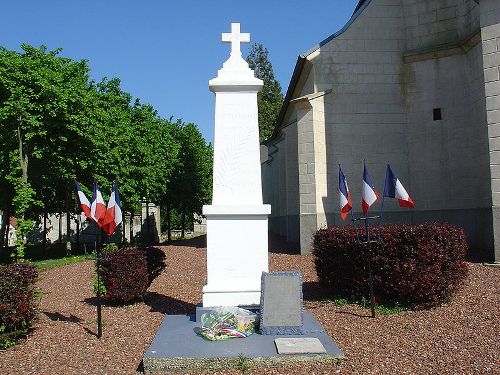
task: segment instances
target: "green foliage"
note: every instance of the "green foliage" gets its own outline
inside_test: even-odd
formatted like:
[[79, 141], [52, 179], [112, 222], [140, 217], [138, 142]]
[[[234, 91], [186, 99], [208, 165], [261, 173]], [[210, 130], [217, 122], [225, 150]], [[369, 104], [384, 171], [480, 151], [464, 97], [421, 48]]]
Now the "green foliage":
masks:
[[[170, 216], [163, 220], [170, 223], [170, 228], [185, 229], [192, 226], [192, 213], [201, 214], [202, 206], [210, 202], [212, 191], [212, 180], [213, 148], [211, 144], [207, 144], [205, 140], [194, 124], [185, 124], [179, 121], [175, 124], [174, 137], [180, 146], [180, 150], [178, 156], [178, 166], [173, 172], [167, 184], [168, 194], [165, 194], [160, 202], [168, 209], [164, 211], [167, 216]], [[175, 223], [179, 226], [171, 225]], [[189, 220], [190, 224], [186, 224]]]
[[122, 90], [119, 78], [105, 78], [96, 83], [89, 78], [88, 61], [76, 61], [58, 56], [62, 50], [49, 51], [43, 46], [37, 48], [23, 44], [21, 53], [0, 47], [0, 168], [0, 210], [15, 216], [20, 222], [16, 258], [22, 259], [25, 234], [33, 223], [42, 215], [79, 212], [79, 206], [71, 199], [74, 195], [72, 181], [77, 178], [86, 194], [90, 194], [89, 188], [94, 177], [101, 187], [105, 200], [114, 180], [118, 181], [123, 212], [140, 213], [142, 198], [158, 204], [169, 204], [185, 217], [201, 210], [201, 206], [208, 202], [211, 192], [212, 147], [206, 143], [195, 125], [160, 118], [153, 107], [141, 102]]
[[259, 125], [260, 141], [264, 141], [271, 136], [274, 130], [275, 124], [283, 102], [283, 96], [281, 92], [281, 86], [274, 76], [272, 65], [268, 57], [268, 50], [261, 44], [254, 43], [248, 56], [247, 61], [250, 68], [254, 70], [256, 77], [263, 80], [264, 84], [263, 89], [258, 94], [258, 111]]
[[92, 279], [92, 283], [93, 289], [95, 295], [99, 294], [101, 295], [105, 295], [107, 291], [106, 287], [103, 282], [101, 277], [100, 279], [97, 274], [94, 274]]
[[103, 246], [103, 250], [105, 254], [114, 252], [118, 250], [118, 245], [114, 243], [108, 243]]
[[248, 364], [249, 360], [243, 353], [239, 353], [238, 355], [236, 367], [239, 370], [243, 372], [245, 372], [251, 368], [250, 364], [249, 363]]
[[26, 335], [27, 331], [26, 329], [22, 329], [10, 332], [6, 332], [7, 328], [8, 327], [4, 324], [0, 324], [0, 350], [4, 350], [15, 345], [18, 339], [18, 338], [22, 337]]
[[32, 261], [29, 263], [33, 265], [37, 268], [38, 272], [43, 272], [55, 268], [76, 263], [83, 261], [89, 260], [91, 257], [84, 255], [80, 255], [78, 256], [72, 256], [54, 259], [49, 259], [36, 261]]
[[33, 220], [27, 220], [22, 218], [17, 220], [16, 234], [16, 238], [15, 245], [16, 243], [15, 251], [11, 255], [14, 261], [23, 261], [25, 254], [25, 238], [28, 233], [33, 229]]
[[[370, 309], [371, 307], [370, 303], [368, 299], [364, 297], [360, 298], [362, 299], [356, 300], [352, 300], [345, 298], [337, 298], [332, 301], [336, 306], [341, 307], [349, 305], [357, 305], [361, 307], [366, 309]], [[398, 303], [392, 304], [380, 304], [375, 306], [375, 310], [380, 313], [388, 315], [395, 314], [408, 310], [408, 307], [403, 306]]]

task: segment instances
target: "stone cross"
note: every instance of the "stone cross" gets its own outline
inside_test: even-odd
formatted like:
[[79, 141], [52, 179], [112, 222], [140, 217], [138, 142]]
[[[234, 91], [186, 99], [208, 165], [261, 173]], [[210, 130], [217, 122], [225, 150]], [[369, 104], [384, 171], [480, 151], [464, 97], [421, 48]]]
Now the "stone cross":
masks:
[[240, 43], [250, 43], [250, 33], [240, 33], [240, 23], [231, 23], [231, 33], [222, 33], [222, 42], [231, 43], [231, 56], [235, 55], [236, 56], [241, 56]]

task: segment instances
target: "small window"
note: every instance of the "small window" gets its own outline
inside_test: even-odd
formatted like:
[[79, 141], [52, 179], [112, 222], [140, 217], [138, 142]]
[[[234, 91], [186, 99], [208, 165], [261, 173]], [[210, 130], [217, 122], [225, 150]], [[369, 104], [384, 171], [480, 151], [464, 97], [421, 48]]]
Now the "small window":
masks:
[[442, 120], [442, 113], [441, 108], [434, 108], [433, 111], [433, 120], [435, 121]]

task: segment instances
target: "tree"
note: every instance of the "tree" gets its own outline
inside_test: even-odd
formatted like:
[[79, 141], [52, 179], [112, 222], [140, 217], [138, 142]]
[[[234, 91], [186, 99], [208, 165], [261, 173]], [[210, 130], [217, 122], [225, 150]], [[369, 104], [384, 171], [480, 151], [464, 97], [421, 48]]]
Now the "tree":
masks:
[[105, 200], [114, 180], [118, 181], [123, 211], [131, 212], [131, 217], [142, 209], [141, 204], [143, 198], [150, 202], [170, 205], [184, 216], [201, 211], [201, 206], [209, 200], [211, 188], [212, 149], [205, 141], [195, 125], [160, 118], [152, 106], [140, 103], [138, 98], [132, 105], [132, 96], [122, 90], [119, 78], [103, 79], [97, 83], [89, 79], [89, 67], [85, 60], [79, 62], [58, 56], [61, 50], [47, 51], [45, 47], [37, 48], [22, 44], [22, 52], [10, 51], [0, 46], [0, 207], [5, 216], [0, 234], [3, 240], [9, 216], [17, 217], [18, 256], [22, 258], [24, 235], [31, 229], [33, 220], [45, 219], [51, 214], [74, 213], [78, 205], [72, 205], [73, 179], [78, 180], [87, 195], [94, 177], [100, 185]]
[[69, 201], [68, 181], [74, 176], [74, 158], [70, 155], [77, 155], [77, 145], [85, 143], [85, 134], [77, 119], [82, 107], [82, 99], [86, 94], [89, 70], [86, 61], [76, 62], [70, 59], [57, 57], [60, 50], [47, 52], [45, 47], [36, 48], [22, 44], [23, 53], [0, 49], [0, 123], [2, 127], [0, 138], [2, 180], [0, 184], [9, 195], [1, 205], [18, 218], [16, 257], [23, 258], [24, 235], [31, 230], [32, 224], [31, 220], [42, 212], [62, 212], [65, 202]]
[[194, 213], [201, 214], [202, 206], [210, 201], [212, 189], [212, 179], [213, 149], [210, 143], [208, 145], [195, 124], [185, 124], [178, 120], [176, 124], [175, 136], [180, 146], [179, 159], [179, 164], [173, 173], [168, 187], [168, 191], [163, 202], [167, 208], [167, 216], [169, 239], [170, 241], [171, 214], [173, 209], [181, 217], [181, 228], [184, 233], [186, 226], [186, 217], [191, 218]]
[[272, 135], [275, 125], [278, 116], [282, 105], [283, 99], [280, 83], [275, 79], [272, 65], [268, 58], [268, 50], [261, 44], [254, 43], [248, 56], [247, 61], [250, 68], [254, 70], [256, 77], [264, 81], [263, 89], [257, 94], [258, 106], [259, 132], [259, 136], [261, 143]]

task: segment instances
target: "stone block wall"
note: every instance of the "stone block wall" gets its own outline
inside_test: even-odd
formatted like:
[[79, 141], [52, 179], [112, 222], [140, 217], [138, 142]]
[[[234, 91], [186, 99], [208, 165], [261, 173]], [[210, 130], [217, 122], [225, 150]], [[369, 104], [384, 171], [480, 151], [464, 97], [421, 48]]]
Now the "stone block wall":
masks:
[[[49, 215], [47, 222], [47, 239], [48, 243], [66, 242], [68, 240], [73, 243], [77, 242], [93, 244], [96, 239], [99, 231], [98, 227], [87, 218], [84, 214], [78, 215], [70, 215], [69, 220], [69, 233], [68, 230], [68, 216], [64, 213], [60, 215]], [[158, 243], [160, 230], [160, 207], [150, 203], [147, 208], [145, 201], [142, 206], [142, 214], [134, 216], [132, 222], [130, 214], [124, 213], [122, 225], [117, 228], [110, 241], [121, 242], [123, 237], [130, 243], [132, 234], [134, 241], [149, 243]], [[40, 218], [34, 229], [28, 236], [28, 241], [34, 243], [41, 243], [43, 238], [43, 218]]]
[[326, 225], [338, 225], [342, 223], [338, 214], [338, 165], [341, 164], [347, 180], [353, 201], [354, 211], [359, 214], [361, 208], [361, 199], [363, 160], [366, 160], [367, 167], [377, 189], [381, 194], [385, 175], [385, 163], [391, 163], [403, 181], [408, 174], [407, 163], [407, 125], [406, 109], [402, 100], [401, 84], [404, 80], [404, 72], [402, 68], [402, 55], [405, 49], [404, 14], [399, 1], [381, 0], [371, 2], [344, 32], [320, 48], [317, 54], [310, 57], [312, 63], [317, 90], [331, 90], [331, 94], [325, 96], [324, 115], [326, 138], [327, 181], [322, 197], [326, 214]]
[[481, 22], [481, 33], [482, 55], [484, 74], [484, 82], [486, 105], [486, 115], [489, 143], [490, 158], [492, 209], [492, 215], [494, 238], [495, 260], [500, 262], [500, 3], [496, 0], [480, 0]]
[[[390, 163], [399, 178], [417, 204], [416, 210], [401, 210], [394, 200], [385, 200], [385, 222], [422, 222], [430, 220], [448, 221], [465, 228], [474, 247], [492, 250], [492, 232], [494, 227], [496, 242], [500, 243], [500, 5], [496, 0], [459, 0], [371, 0], [344, 29], [306, 55], [308, 69], [304, 69], [292, 97], [307, 104], [288, 111], [287, 121], [295, 117], [298, 130], [298, 178], [301, 251], [308, 254], [311, 233], [322, 225], [342, 225], [338, 213], [338, 164], [342, 165], [353, 199], [355, 215], [360, 213], [362, 165], [364, 158], [378, 192], [382, 194], [386, 163]], [[322, 101], [319, 105], [314, 99], [323, 91]], [[380, 207], [379, 201], [370, 212], [377, 214]], [[290, 215], [288, 207], [279, 214]], [[442, 119], [435, 117], [438, 109]]]
[[408, 51], [421, 51], [446, 46], [456, 45], [460, 41], [469, 38], [479, 30], [479, 10], [476, 3], [472, 0], [402, 0], [406, 30], [406, 43]]

